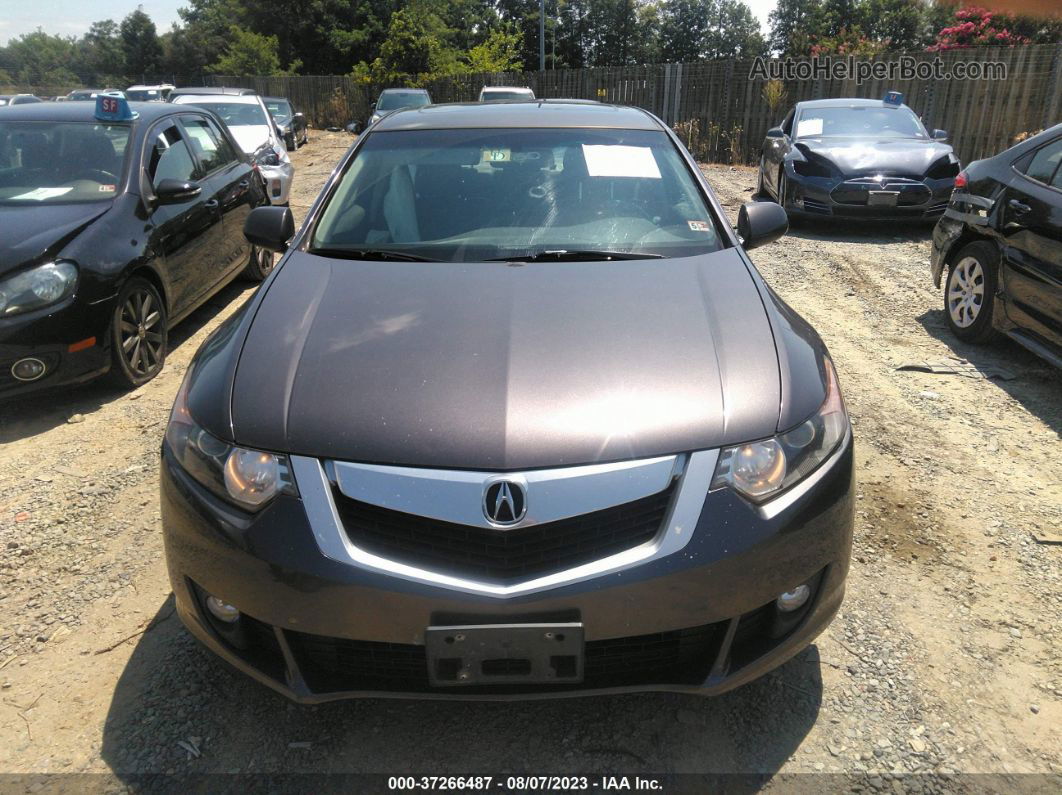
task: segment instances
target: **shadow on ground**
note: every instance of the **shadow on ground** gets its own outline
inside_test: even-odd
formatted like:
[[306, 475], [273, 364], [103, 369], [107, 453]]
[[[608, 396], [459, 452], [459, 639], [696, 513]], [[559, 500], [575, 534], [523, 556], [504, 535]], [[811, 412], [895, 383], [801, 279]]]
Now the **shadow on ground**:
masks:
[[955, 356], [970, 362], [978, 369], [987, 372], [1003, 370], [1015, 376], [1010, 381], [994, 377], [991, 382], [1004, 391], [1017, 401], [1028, 411], [1039, 418], [1057, 434], [1062, 434], [1062, 405], [1057, 398], [1062, 389], [1062, 372], [1000, 333], [989, 345], [975, 345], [963, 342], [950, 331], [943, 309], [925, 312], [917, 318], [928, 334], [946, 345]]
[[935, 221], [886, 221], [871, 219], [847, 219], [835, 218], [827, 219], [799, 218], [791, 217], [788, 235], [802, 239], [857, 243], [922, 242], [931, 240]]
[[[199, 647], [174, 616], [172, 595], [158, 610], [156, 627], [142, 636], [115, 689], [104, 732], [101, 756], [117, 777], [133, 786], [158, 773], [353, 773], [485, 775], [504, 773], [560, 774], [707, 773], [754, 773], [729, 782], [728, 791], [751, 791], [763, 785], [795, 751], [816, 721], [822, 699], [821, 661], [814, 646], [759, 681], [712, 700], [669, 693], [509, 703], [372, 700], [298, 706], [240, 674]], [[181, 743], [202, 750], [197, 759]]]
[[[114, 386], [104, 377], [87, 383], [48, 389], [0, 402], [0, 444], [8, 443], [40, 434], [65, 423], [73, 414], [87, 414], [127, 395], [127, 391]], [[249, 282], [238, 280], [229, 284], [169, 332], [169, 355], [179, 349], [234, 301], [239, 301], [245, 293], [248, 299], [254, 293], [248, 290]]]

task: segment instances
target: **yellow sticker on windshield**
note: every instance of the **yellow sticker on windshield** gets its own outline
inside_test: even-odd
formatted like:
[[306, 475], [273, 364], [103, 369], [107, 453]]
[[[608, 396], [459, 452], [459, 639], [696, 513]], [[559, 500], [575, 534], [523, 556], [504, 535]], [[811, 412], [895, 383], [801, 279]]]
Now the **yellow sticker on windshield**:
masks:
[[511, 158], [511, 150], [507, 148], [499, 148], [495, 149], [486, 149], [482, 150], [481, 162], [491, 163], [502, 162], [510, 162]]

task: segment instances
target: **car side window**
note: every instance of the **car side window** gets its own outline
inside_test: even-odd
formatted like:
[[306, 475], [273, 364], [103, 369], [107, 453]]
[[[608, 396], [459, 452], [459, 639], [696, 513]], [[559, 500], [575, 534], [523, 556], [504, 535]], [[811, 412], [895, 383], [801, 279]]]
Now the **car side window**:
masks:
[[790, 110], [780, 126], [785, 134], [788, 136], [792, 136], [792, 124], [795, 110]]
[[190, 181], [194, 178], [195, 164], [186, 144], [175, 126], [171, 125], [156, 136], [151, 153], [148, 166], [148, 174], [153, 186], [157, 186], [163, 179], [175, 179], [183, 181]]
[[1062, 137], [1045, 145], [1038, 150], [1024, 170], [1026, 176], [1041, 183], [1058, 185], [1057, 179], [1053, 184], [1051, 179], [1056, 176], [1062, 157]]
[[237, 159], [223, 137], [212, 129], [207, 119], [199, 117], [188, 117], [182, 119], [182, 123], [187, 133], [192, 146], [205, 174], [209, 174], [221, 168], [229, 165]]

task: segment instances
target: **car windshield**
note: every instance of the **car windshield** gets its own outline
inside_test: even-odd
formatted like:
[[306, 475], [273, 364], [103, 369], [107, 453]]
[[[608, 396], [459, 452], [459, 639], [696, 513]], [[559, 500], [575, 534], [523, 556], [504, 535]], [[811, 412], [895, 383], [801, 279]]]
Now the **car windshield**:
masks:
[[810, 108], [802, 111], [797, 122], [796, 138], [827, 136], [850, 137], [881, 137], [928, 138], [925, 129], [915, 114], [906, 107], [893, 108], [868, 106], [864, 107], [830, 107]]
[[529, 91], [509, 90], [495, 91], [497, 90], [488, 90], [483, 92], [483, 100], [525, 100], [533, 98], [533, 94]]
[[277, 122], [282, 124], [288, 121], [293, 115], [290, 105], [285, 101], [278, 101], [266, 100], [265, 104], [270, 113]]
[[68, 122], [0, 121], [0, 204], [11, 205], [53, 204], [112, 200], [115, 196], [123, 167], [130, 131], [127, 125], [108, 125], [89, 122]]
[[438, 261], [482, 261], [490, 259], [597, 259], [684, 256], [719, 250], [722, 240], [709, 209], [681, 155], [663, 130], [548, 129], [461, 129], [378, 132], [370, 135], [347, 169], [327, 203], [311, 239], [311, 248], [323, 254], [361, 258], [397, 253]]
[[162, 101], [163, 98], [160, 90], [156, 89], [127, 89], [125, 92], [126, 98], [131, 101]]
[[267, 126], [268, 122], [261, 107], [257, 102], [253, 103], [218, 102], [197, 100], [194, 104], [198, 104], [218, 114], [229, 127], [240, 126]]
[[426, 94], [419, 92], [398, 92], [394, 93], [382, 93], [375, 108], [380, 111], [391, 110], [408, 107], [417, 107], [430, 104], [430, 99]]

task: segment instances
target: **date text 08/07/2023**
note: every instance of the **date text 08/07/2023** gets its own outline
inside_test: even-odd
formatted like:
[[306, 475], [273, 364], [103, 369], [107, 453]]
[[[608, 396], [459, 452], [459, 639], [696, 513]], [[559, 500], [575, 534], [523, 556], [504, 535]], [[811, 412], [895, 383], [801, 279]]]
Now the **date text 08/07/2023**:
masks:
[[488, 776], [389, 776], [387, 784], [389, 790], [485, 790], [499, 789], [506, 791], [599, 790], [606, 791], [658, 791], [663, 789], [662, 781], [653, 777], [601, 775], [597, 776], [545, 776], [523, 775], [502, 777]]

